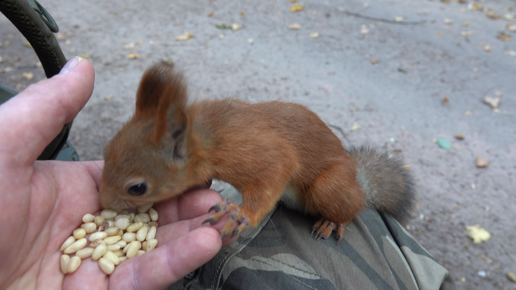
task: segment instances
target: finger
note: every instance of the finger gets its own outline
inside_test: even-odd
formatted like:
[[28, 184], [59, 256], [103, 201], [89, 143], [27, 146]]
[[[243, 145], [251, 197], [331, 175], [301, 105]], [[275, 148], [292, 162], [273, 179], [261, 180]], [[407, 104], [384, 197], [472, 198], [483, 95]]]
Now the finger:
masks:
[[161, 245], [156, 249], [141, 256], [130, 259], [119, 265], [116, 270], [110, 278], [110, 289], [163, 289], [196, 269], [207, 262], [217, 254], [221, 247], [221, 243], [218, 239], [218, 232], [210, 228], [203, 227], [187, 234], [167, 244]]
[[219, 193], [215, 191], [207, 189], [200, 189], [187, 192], [177, 198], [170, 199], [155, 205], [155, 209], [159, 212], [159, 225], [167, 224], [181, 220], [191, 219], [206, 214], [211, 206], [221, 201], [222, 199]]
[[65, 123], [72, 121], [79, 111], [85, 104], [91, 95], [94, 81], [94, 71], [90, 62], [82, 58], [74, 58], [68, 62], [64, 69], [66, 73], [60, 74], [32, 85], [0, 107], [0, 145], [2, 149], [1, 156], [4, 164], [11, 161], [18, 165], [30, 165], [41, 153], [46, 146], [58, 135]]
[[97, 192], [100, 191], [100, 187], [102, 182], [102, 172], [104, 165], [104, 161], [88, 161], [86, 162], [81, 162], [86, 168], [97, 186]]

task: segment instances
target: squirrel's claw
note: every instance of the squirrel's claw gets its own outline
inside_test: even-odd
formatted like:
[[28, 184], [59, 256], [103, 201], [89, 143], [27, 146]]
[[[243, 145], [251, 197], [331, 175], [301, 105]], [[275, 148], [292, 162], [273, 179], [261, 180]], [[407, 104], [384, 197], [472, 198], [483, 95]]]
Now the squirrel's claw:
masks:
[[316, 222], [312, 228], [311, 234], [316, 240], [325, 239], [326, 239], [331, 235], [333, 231], [336, 231], [336, 237], [338, 243], [342, 238], [347, 223], [341, 223], [337, 226], [336, 227], [335, 223], [330, 221], [323, 218]]
[[214, 210], [216, 213], [211, 216], [202, 223], [208, 222], [213, 225], [219, 222], [225, 214], [231, 213], [229, 219], [221, 230], [220, 233], [219, 239], [223, 237], [232, 237], [244, 231], [249, 225], [249, 221], [238, 205], [236, 205], [232, 199], [228, 198], [227, 200], [219, 203], [211, 207], [209, 211]]

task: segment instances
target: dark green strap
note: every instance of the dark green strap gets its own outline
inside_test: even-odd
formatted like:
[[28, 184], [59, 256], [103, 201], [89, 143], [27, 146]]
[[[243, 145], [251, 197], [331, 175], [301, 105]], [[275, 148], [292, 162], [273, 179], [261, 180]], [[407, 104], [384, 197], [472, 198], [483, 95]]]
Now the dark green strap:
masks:
[[[48, 12], [35, 0], [0, 0], [0, 10], [17, 28], [22, 33], [33, 48], [42, 64], [47, 78], [57, 75], [66, 62], [66, 59], [53, 33], [58, 31], [57, 25]], [[61, 132], [47, 147], [43, 152], [38, 159], [43, 160], [55, 159], [62, 147], [66, 142], [70, 128], [72, 123], [70, 122], [64, 126]]]

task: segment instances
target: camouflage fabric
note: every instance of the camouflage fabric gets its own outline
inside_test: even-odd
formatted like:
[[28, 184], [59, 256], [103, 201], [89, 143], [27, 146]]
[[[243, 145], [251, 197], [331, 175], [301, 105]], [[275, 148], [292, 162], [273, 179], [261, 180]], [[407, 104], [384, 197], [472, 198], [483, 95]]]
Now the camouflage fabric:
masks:
[[391, 217], [370, 209], [364, 210], [346, 229], [343, 238], [338, 245], [334, 238], [317, 241], [310, 236], [310, 228], [317, 219], [286, 208], [280, 203], [257, 228], [245, 231], [235, 243], [222, 249], [215, 258], [168, 289], [334, 289], [456, 289], [454, 282], [445, 268], [438, 264], [432, 256], [423, 248]]

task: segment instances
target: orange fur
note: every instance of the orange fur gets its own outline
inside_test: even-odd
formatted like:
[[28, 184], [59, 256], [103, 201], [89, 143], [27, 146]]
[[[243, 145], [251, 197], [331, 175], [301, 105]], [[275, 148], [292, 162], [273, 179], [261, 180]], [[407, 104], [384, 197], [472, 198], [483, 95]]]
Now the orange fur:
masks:
[[[256, 226], [275, 206], [287, 186], [293, 187], [296, 198], [306, 212], [319, 215], [337, 225], [346, 225], [365, 207], [366, 195], [356, 178], [356, 164], [343, 147], [340, 141], [316, 114], [298, 104], [275, 102], [252, 104], [237, 100], [206, 100], [186, 106], [186, 86], [182, 81], [182, 77], [163, 63], [149, 69], [144, 75], [138, 89], [135, 114], [107, 146], [105, 152], [105, 165], [100, 196], [102, 207], [119, 210], [151, 202], [157, 202], [177, 196], [190, 187], [212, 178], [228, 182], [242, 193], [243, 205], [238, 208], [248, 220], [250, 226]], [[128, 194], [128, 188], [139, 183], [145, 183], [148, 188], [145, 194], [138, 196]]]

